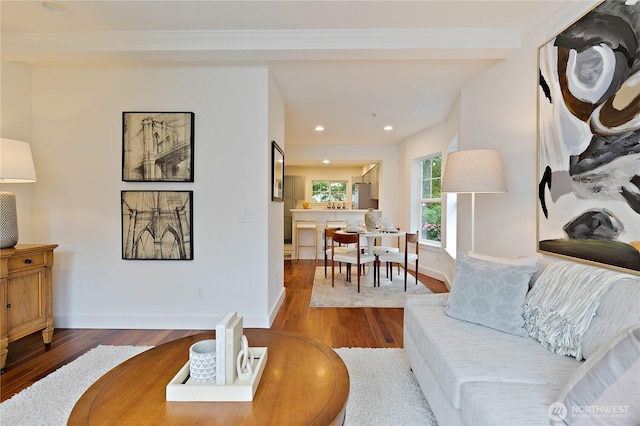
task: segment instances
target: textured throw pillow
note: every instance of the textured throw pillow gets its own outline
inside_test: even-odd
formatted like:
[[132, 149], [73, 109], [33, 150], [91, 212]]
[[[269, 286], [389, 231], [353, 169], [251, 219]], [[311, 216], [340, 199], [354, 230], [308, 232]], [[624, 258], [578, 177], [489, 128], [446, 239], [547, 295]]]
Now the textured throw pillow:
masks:
[[483, 254], [478, 253], [470, 251], [469, 256], [474, 258], [488, 261], [497, 263], [501, 263], [511, 265], [527, 265], [536, 266], [536, 272], [532, 276], [529, 282], [529, 289], [531, 289], [535, 283], [535, 281], [542, 270], [544, 266], [540, 264], [540, 258], [537, 256], [513, 258], [507, 258], [499, 257]]
[[571, 424], [608, 425], [612, 424], [623, 425], [640, 425], [640, 352], [640, 326], [636, 325], [623, 330], [609, 342], [601, 347], [575, 371], [559, 396], [558, 405], [554, 412], [554, 424]]
[[640, 277], [632, 277], [630, 276], [616, 281], [611, 284], [609, 289], [602, 297], [596, 313], [584, 334], [583, 345], [583, 357], [589, 359], [601, 346], [609, 341], [621, 330], [636, 324], [640, 324]]
[[446, 306], [446, 314], [455, 318], [479, 324], [514, 335], [523, 336], [527, 335], [522, 314], [529, 281], [536, 269], [535, 265], [512, 265], [473, 258], [462, 253], [458, 253], [456, 264], [457, 273], [452, 284], [450, 294]]
[[468, 255], [473, 258], [492, 262], [505, 264], [512, 265], [524, 265], [535, 266], [538, 262], [539, 258], [537, 256], [527, 257], [521, 257], [513, 259], [493, 256], [470, 251]]

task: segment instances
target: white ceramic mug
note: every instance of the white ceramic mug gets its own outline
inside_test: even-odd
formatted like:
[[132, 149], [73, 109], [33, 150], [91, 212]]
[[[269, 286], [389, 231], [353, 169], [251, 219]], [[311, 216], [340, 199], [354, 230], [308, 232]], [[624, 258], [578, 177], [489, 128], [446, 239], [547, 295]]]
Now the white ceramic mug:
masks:
[[208, 382], [215, 381], [216, 377], [216, 341], [212, 339], [204, 340], [194, 343], [189, 349], [190, 369], [190, 378], [197, 382]]

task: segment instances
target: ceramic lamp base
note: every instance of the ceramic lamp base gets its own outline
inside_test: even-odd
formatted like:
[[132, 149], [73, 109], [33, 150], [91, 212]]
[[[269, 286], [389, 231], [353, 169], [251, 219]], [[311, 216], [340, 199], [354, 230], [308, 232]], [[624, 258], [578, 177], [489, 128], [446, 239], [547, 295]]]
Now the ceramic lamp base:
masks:
[[16, 200], [14, 193], [8, 192], [0, 191], [0, 248], [7, 248], [15, 246], [18, 241], [18, 228], [17, 223]]

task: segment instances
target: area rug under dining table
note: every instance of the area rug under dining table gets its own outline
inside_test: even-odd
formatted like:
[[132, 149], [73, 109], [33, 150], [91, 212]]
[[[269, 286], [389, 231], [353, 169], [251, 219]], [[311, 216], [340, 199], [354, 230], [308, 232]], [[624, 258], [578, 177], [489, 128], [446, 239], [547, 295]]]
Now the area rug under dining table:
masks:
[[345, 282], [345, 267], [342, 268], [342, 274], [336, 266], [335, 284], [332, 288], [331, 277], [331, 267], [327, 268], [327, 279], [324, 274], [324, 266], [316, 267], [310, 304], [311, 307], [370, 307], [399, 308], [404, 307], [405, 298], [409, 295], [422, 294], [431, 294], [432, 292], [421, 283], [416, 284], [414, 275], [408, 274], [407, 292], [404, 291], [404, 272], [401, 267], [399, 275], [397, 267], [393, 267], [393, 279], [388, 279], [383, 268], [381, 268], [381, 282], [379, 287], [373, 287], [372, 282], [361, 276], [360, 294], [357, 290], [357, 283], [354, 268], [352, 282]]

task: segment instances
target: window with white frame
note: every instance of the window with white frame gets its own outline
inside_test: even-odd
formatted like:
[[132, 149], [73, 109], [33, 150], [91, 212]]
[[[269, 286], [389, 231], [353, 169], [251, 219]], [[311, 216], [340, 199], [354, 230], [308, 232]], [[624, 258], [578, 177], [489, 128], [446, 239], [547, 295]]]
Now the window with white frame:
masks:
[[422, 240], [441, 243], [442, 221], [441, 177], [442, 173], [442, 156], [439, 154], [421, 160], [420, 187], [421, 201], [420, 205], [421, 231], [420, 239]]
[[347, 181], [338, 181], [316, 180], [312, 180], [312, 200], [314, 203], [337, 202], [345, 202], [347, 197]]

